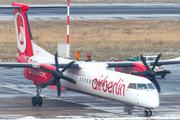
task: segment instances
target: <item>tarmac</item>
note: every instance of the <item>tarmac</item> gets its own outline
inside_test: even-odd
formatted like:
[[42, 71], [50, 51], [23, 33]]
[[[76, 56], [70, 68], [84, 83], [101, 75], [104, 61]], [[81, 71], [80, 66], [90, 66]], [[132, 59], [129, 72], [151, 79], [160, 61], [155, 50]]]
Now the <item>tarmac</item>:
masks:
[[99, 98], [70, 91], [66, 90], [62, 92], [61, 98], [56, 98], [56, 91], [48, 88], [43, 89], [41, 96], [43, 97], [43, 106], [31, 106], [31, 99], [34, 95], [36, 91], [35, 87], [31, 81], [24, 78], [22, 74], [23, 69], [16, 68], [12, 69], [8, 69], [0, 68], [0, 112], [0, 119], [92, 119], [94, 120], [99, 119], [103, 120], [112, 119], [155, 119], [180, 119], [180, 113], [179, 115], [180, 107], [180, 80], [179, 82], [180, 77], [179, 73], [180, 69], [180, 65], [169, 65], [171, 66], [166, 66], [168, 70], [172, 70], [173, 75], [168, 75], [163, 79], [158, 76], [156, 77], [158, 81], [161, 86], [162, 91], [160, 95], [160, 106], [157, 108], [152, 110], [153, 115], [149, 118], [143, 116], [144, 108], [135, 107], [131, 114], [124, 112], [122, 103], [106, 99]]

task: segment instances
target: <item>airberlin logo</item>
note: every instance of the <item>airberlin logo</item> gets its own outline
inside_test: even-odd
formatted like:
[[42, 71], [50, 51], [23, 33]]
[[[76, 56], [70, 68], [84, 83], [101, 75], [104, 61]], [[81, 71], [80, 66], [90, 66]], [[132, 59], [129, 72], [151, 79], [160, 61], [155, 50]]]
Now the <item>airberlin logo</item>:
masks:
[[103, 91], [104, 92], [108, 92], [112, 94], [120, 95], [125, 96], [125, 84], [123, 84], [124, 79], [120, 78], [122, 79], [118, 79], [120, 80], [117, 82], [110, 81], [109, 83], [107, 80], [108, 76], [107, 76], [103, 79], [102, 80], [103, 76], [102, 74], [101, 79], [98, 80], [98, 78], [95, 78], [92, 83], [92, 88], [95, 90]]
[[18, 36], [20, 44], [23, 45], [25, 40], [24, 33], [23, 35], [24, 29], [24, 28], [20, 26], [19, 28], [20, 28], [19, 36]]
[[25, 22], [23, 17], [18, 11], [15, 15], [16, 32], [17, 36], [18, 47], [21, 52], [24, 52], [26, 48], [26, 41], [25, 26]]
[[45, 77], [43, 78], [47, 79], [46, 73], [35, 69], [30, 68], [29, 70], [28, 68], [28, 73], [36, 76]]

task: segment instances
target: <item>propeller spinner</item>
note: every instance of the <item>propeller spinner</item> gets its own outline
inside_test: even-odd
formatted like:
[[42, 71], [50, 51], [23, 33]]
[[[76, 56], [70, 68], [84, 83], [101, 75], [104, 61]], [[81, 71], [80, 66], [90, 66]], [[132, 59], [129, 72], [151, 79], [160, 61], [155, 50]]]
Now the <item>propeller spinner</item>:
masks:
[[76, 84], [76, 82], [71, 78], [67, 77], [63, 75], [63, 72], [69, 68], [70, 68], [70, 66], [76, 61], [73, 61], [68, 64], [60, 71], [59, 72], [58, 61], [58, 57], [56, 52], [55, 57], [55, 65], [56, 69], [54, 70], [52, 70], [43, 66], [40, 66], [41, 69], [52, 74], [52, 76], [47, 82], [40, 85], [41, 88], [47, 87], [52, 81], [52, 84], [57, 86], [57, 93], [59, 98], [61, 94], [61, 84], [60, 79], [63, 79], [74, 84]]

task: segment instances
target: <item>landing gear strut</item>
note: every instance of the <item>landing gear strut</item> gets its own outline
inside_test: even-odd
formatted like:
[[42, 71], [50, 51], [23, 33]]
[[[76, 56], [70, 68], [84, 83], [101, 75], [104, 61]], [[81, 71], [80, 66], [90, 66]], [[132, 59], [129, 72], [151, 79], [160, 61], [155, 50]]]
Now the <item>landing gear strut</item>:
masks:
[[148, 117], [152, 116], [152, 111], [151, 110], [146, 108], [144, 112], [144, 116]]
[[39, 88], [39, 86], [36, 86], [37, 90], [37, 95], [35, 96], [33, 96], [31, 101], [33, 106], [39, 105], [37, 106], [42, 106], [43, 100], [41, 96], [40, 96], [42, 89]]

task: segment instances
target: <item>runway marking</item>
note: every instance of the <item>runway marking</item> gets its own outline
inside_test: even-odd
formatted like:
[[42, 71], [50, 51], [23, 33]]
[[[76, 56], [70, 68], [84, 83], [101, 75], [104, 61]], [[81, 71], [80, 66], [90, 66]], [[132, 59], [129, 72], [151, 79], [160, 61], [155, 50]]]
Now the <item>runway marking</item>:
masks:
[[[72, 101], [63, 99], [64, 98], [58, 98], [50, 96], [43, 95], [41, 94], [42, 97], [44, 97], [57, 100], [61, 100], [67, 102], [75, 103], [76, 104], [85, 105], [90, 107], [92, 106], [88, 105], [85, 104]], [[7, 86], [3, 85], [0, 85], [2, 87], [3, 87], [15, 90], [20, 91], [26, 93], [32, 94], [36, 95], [36, 93], [32, 92], [30, 92], [20, 89]]]
[[[32, 94], [36, 95], [36, 93], [32, 92], [30, 92], [20, 89], [7, 86], [3, 85], [0, 85], [2, 87], [3, 87], [15, 90], [20, 91], [26, 93]], [[53, 98], [55, 97], [42, 95], [41, 96], [49, 98]], [[57, 99], [57, 98], [56, 97], [56, 99]], [[58, 97], [58, 99], [59, 99], [59, 98]]]

